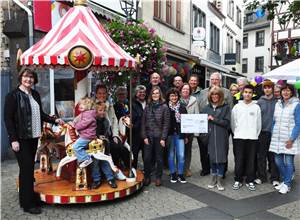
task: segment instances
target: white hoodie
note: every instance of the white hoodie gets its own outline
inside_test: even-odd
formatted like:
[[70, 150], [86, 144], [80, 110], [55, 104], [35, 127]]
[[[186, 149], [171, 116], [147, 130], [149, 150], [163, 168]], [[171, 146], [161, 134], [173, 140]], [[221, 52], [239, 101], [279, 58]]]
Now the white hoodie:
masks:
[[233, 107], [231, 115], [231, 127], [234, 134], [234, 139], [244, 139], [257, 140], [261, 130], [261, 112], [260, 108], [257, 104], [252, 101], [251, 103], [247, 104], [243, 101], [241, 101]]

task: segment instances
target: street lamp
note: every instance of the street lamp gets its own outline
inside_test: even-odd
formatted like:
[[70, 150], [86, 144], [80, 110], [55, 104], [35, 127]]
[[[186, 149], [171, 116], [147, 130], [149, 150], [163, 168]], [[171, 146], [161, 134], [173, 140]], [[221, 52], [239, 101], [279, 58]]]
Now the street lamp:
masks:
[[[134, 1], [132, 0], [119, 0], [121, 8], [124, 12], [126, 16], [126, 20], [130, 20], [132, 19], [132, 15], [136, 12], [137, 13], [138, 11], [138, 9], [137, 9], [139, 1], [136, 1], [136, 8], [134, 8]], [[136, 16], [137, 19], [137, 14]]]

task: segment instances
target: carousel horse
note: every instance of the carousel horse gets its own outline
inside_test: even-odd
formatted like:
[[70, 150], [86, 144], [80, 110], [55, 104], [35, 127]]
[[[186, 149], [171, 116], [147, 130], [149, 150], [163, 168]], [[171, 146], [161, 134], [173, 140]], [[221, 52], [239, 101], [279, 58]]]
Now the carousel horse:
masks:
[[[118, 127], [119, 125], [119, 136], [121, 140], [122, 144], [126, 149], [128, 151], [126, 156], [131, 157], [131, 160], [133, 160], [133, 154], [130, 146], [127, 141], [126, 129], [131, 127], [132, 126], [131, 121], [129, 116], [122, 116], [119, 120]], [[135, 168], [131, 168], [135, 176], [136, 176], [136, 172]]]
[[[73, 146], [78, 137], [75, 128], [73, 127], [69, 124], [64, 124], [60, 132], [61, 135], [65, 134], [65, 138], [66, 156], [59, 162], [55, 176], [59, 178], [61, 175], [61, 171], [63, 166], [73, 161], [77, 160]], [[86, 153], [98, 160], [103, 160], [108, 162], [111, 168], [116, 175], [118, 179], [122, 180], [126, 179], [126, 178], [122, 172], [122, 171], [117, 168], [114, 164], [110, 155], [106, 155], [105, 152], [105, 145], [104, 141], [107, 141], [104, 139], [100, 139], [99, 138], [92, 140], [88, 145], [88, 149], [86, 149]]]
[[[119, 120], [118, 127], [119, 125], [119, 135], [121, 139], [121, 141], [123, 145], [128, 151], [128, 153], [131, 152], [130, 146], [127, 141], [127, 139], [126, 128], [130, 128], [131, 125], [130, 118], [129, 116], [122, 116]], [[133, 154], [131, 154], [132, 160], [133, 158]]]
[[38, 147], [35, 160], [36, 161], [37, 161], [39, 157], [40, 164], [40, 168], [41, 172], [51, 172], [53, 169], [52, 162], [52, 158], [60, 159], [61, 158], [61, 154], [59, 149], [56, 144], [60, 135], [60, 134], [55, 133], [51, 127], [51, 124], [47, 123], [44, 123], [41, 136], [39, 140]]

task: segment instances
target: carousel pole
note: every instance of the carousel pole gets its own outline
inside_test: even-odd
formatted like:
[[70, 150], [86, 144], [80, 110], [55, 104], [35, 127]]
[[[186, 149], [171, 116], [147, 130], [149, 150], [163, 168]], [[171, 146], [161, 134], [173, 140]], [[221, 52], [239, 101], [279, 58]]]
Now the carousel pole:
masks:
[[[130, 120], [129, 135], [130, 155], [129, 172], [127, 180], [128, 182], [132, 182], [136, 180], [136, 177], [133, 171], [132, 166], [132, 126], [133, 128], [132, 119], [132, 85], [133, 87], [132, 78], [132, 71], [130, 71], [130, 79], [129, 104]], [[134, 4], [133, 0], [120, 0], [120, 4], [121, 8], [125, 13], [126, 17], [126, 22], [132, 20], [132, 15], [135, 13], [133, 12], [137, 12], [137, 9], [134, 8]], [[137, 1], [136, 8], [138, 7], [138, 2], [140, 1]]]
[[133, 128], [132, 119], [132, 73], [130, 70], [130, 87], [129, 104], [130, 119], [129, 136], [129, 140], [130, 150], [129, 154], [130, 152], [129, 171], [128, 178], [134, 178], [135, 180], [135, 174], [133, 173], [132, 166], [132, 126]]

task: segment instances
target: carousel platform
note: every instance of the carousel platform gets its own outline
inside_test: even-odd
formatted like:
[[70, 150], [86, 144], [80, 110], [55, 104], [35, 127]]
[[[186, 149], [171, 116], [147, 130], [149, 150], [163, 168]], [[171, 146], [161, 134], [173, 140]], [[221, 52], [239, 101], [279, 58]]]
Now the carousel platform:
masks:
[[103, 182], [99, 188], [97, 189], [75, 190], [75, 182], [64, 179], [57, 179], [55, 176], [55, 171], [50, 173], [41, 172], [40, 170], [35, 170], [35, 180], [36, 180], [34, 188], [35, 192], [39, 193], [42, 201], [49, 204], [67, 204], [90, 203], [99, 202], [117, 199], [126, 197], [135, 193], [142, 189], [144, 176], [141, 170], [137, 170], [137, 176], [135, 182], [127, 182], [126, 180], [122, 181], [116, 180], [118, 187], [114, 189], [109, 186], [107, 182]]

